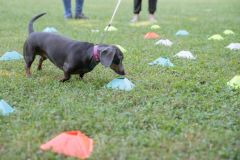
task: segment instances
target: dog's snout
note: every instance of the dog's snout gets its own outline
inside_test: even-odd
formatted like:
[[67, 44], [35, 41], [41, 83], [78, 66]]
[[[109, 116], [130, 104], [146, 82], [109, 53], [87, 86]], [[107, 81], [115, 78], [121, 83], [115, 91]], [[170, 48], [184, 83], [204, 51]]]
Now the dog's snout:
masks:
[[121, 75], [125, 75], [124, 67], [121, 65], [117, 65], [113, 64], [110, 66], [111, 68], [112, 69], [118, 74]]
[[119, 65], [118, 72], [120, 75], [125, 75], [126, 74], [124, 68], [122, 64], [120, 67]]
[[121, 71], [120, 74], [121, 75], [126, 75], [125, 71]]

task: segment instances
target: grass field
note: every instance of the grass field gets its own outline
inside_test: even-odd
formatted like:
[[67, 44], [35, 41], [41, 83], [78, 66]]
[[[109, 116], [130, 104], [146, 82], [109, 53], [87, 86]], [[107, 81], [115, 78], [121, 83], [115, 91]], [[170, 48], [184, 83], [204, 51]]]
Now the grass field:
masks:
[[[15, 108], [15, 112], [8, 116], [0, 116], [0, 160], [72, 159], [52, 153], [40, 151], [39, 146], [43, 143], [62, 132], [72, 130], [79, 130], [94, 139], [94, 150], [90, 158], [100, 160], [117, 159], [122, 160], [131, 159], [182, 159], [197, 160], [240, 159], [240, 91], [231, 91], [226, 84], [231, 78], [240, 73], [240, 51], [231, 51], [225, 48], [229, 43], [240, 42], [240, 0], [159, 0], [157, 15], [158, 23], [162, 29], [155, 31], [163, 38], [167, 38], [173, 41], [174, 45], [170, 48], [154, 45], [155, 41], [142, 39], [145, 33], [151, 31], [149, 25], [136, 27], [132, 27], [128, 23], [132, 15], [132, 0], [123, 0], [113, 24], [119, 31], [108, 33], [103, 43], [122, 45], [128, 51], [125, 55], [124, 63], [128, 78], [137, 86], [131, 92], [113, 91], [102, 87], [107, 83], [118, 76], [111, 70], [99, 65], [81, 81], [75, 75], [68, 83], [61, 83], [57, 81], [64, 73], [48, 61], [44, 62], [42, 71], [37, 71], [37, 62], [33, 64], [32, 70], [33, 76], [29, 79], [24, 76], [24, 60], [16, 61], [0, 62], [0, 99], [4, 99]], [[1, 0], [0, 5], [0, 55], [9, 50], [15, 50], [22, 53], [22, 47], [27, 35], [27, 25], [30, 18], [39, 13], [47, 11], [47, 15], [37, 21], [34, 26], [36, 31], [42, 31], [45, 27], [50, 26], [57, 28], [62, 35], [78, 40], [99, 43], [102, 31], [110, 19], [116, 2], [112, 0], [85, 0], [84, 13], [91, 18], [87, 21], [63, 20], [63, 7], [60, 0], [43, 0], [39, 1], [27, 0], [17, 0], [5, 1]], [[156, 66], [152, 67], [147, 64], [160, 56], [168, 56], [175, 65], [172, 69]], [[225, 40], [216, 42], [206, 40], [213, 34], [221, 33], [226, 29], [231, 29], [237, 34], [233, 36], [224, 36]], [[181, 50], [189, 50], [198, 57], [194, 61], [175, 58], [173, 56]], [[180, 29], [187, 29], [191, 35], [183, 38], [175, 36], [175, 32]], [[144, 1], [141, 18], [144, 22], [147, 17], [147, 3]], [[91, 33], [91, 29], [100, 29], [100, 33]]]

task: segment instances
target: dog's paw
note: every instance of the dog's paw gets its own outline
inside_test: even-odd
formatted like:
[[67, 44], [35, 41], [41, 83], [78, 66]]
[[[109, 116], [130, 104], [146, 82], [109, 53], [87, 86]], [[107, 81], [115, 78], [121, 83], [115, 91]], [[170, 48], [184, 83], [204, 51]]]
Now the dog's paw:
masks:
[[28, 78], [31, 78], [31, 74], [26, 74], [27, 79]]
[[63, 78], [58, 81], [60, 82], [65, 82], [69, 80], [70, 79]]
[[67, 80], [63, 79], [60, 79], [59, 82], [65, 82]]

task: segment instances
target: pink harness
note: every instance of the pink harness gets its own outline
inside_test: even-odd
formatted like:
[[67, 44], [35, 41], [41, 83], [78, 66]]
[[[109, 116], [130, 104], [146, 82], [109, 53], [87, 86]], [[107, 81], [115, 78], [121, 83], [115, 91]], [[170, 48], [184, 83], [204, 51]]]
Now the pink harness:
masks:
[[98, 49], [98, 45], [94, 45], [93, 52], [93, 59], [97, 62], [101, 61], [100, 60], [99, 53], [97, 49]]

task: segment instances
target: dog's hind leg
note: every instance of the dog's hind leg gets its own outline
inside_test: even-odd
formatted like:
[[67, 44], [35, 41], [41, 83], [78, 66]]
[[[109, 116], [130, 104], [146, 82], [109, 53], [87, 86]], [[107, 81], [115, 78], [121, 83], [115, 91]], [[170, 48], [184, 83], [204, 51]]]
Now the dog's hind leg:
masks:
[[31, 75], [30, 69], [33, 62], [35, 58], [34, 49], [32, 47], [28, 46], [27, 42], [25, 42], [24, 47], [24, 58], [26, 65], [25, 63], [25, 68], [26, 76], [28, 77], [32, 76]]
[[38, 68], [36, 69], [41, 70], [42, 69], [42, 65], [43, 61], [47, 59], [45, 56], [41, 56], [41, 58], [39, 60]]

